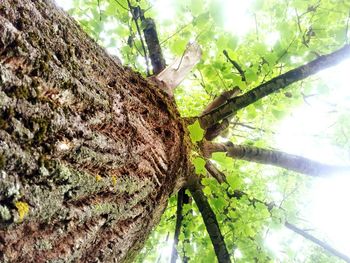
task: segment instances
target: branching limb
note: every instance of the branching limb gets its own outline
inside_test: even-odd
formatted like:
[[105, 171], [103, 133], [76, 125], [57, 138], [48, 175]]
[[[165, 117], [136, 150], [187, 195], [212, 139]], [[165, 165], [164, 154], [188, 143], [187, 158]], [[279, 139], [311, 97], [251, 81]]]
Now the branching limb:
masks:
[[210, 206], [207, 198], [204, 194], [202, 190], [202, 186], [199, 181], [198, 177], [193, 176], [189, 188], [190, 192], [196, 203], [201, 214], [212, 243], [219, 263], [229, 263], [231, 262], [229, 254], [222, 234], [220, 230], [219, 225], [214, 212]]
[[185, 189], [183, 188], [179, 190], [177, 200], [176, 222], [176, 223], [174, 235], [174, 241], [172, 249], [171, 258], [171, 263], [176, 263], [177, 258], [178, 256], [177, 247], [179, 240], [179, 238], [181, 227], [183, 217], [182, 213], [184, 201]]
[[226, 152], [228, 157], [264, 164], [269, 164], [304, 174], [314, 176], [323, 176], [338, 173], [350, 172], [350, 167], [346, 166], [342, 166], [330, 165], [311, 160], [300, 156], [290, 154], [275, 150], [271, 150], [250, 146], [236, 145], [230, 142], [226, 144], [204, 142], [202, 145], [202, 151], [205, 156], [208, 157], [214, 152]]
[[222, 120], [233, 114], [237, 111], [277, 91], [286, 87], [291, 84], [308, 77], [322, 70], [336, 65], [350, 56], [350, 45], [345, 45], [344, 47], [330, 54], [321, 56], [310, 62], [304, 65], [289, 71], [264, 83], [244, 94], [230, 99], [224, 104], [211, 111], [199, 117], [200, 124], [203, 129], [210, 127]]

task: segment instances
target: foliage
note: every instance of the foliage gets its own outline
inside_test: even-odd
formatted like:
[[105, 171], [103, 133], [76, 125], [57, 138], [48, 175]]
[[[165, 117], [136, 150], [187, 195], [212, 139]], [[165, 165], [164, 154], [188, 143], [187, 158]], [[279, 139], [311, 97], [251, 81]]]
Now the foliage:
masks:
[[[236, 86], [240, 87], [243, 92], [250, 90], [263, 82], [315, 58], [320, 54], [328, 53], [344, 45], [347, 41], [350, 3], [346, 1], [264, 0], [251, 1], [247, 14], [249, 21], [240, 21], [239, 10], [238, 2], [218, 0], [192, 0], [164, 1], [170, 5], [166, 10], [156, 9], [163, 1], [131, 0], [133, 6], [139, 5], [142, 9], [146, 10], [145, 15], [155, 19], [162, 48], [168, 62], [177, 57], [182, 55], [188, 42], [195, 40], [201, 45], [203, 56], [196, 68], [176, 91], [175, 98], [182, 115], [187, 117], [198, 116], [208, 103], [222, 92]], [[296, 220], [299, 213], [297, 204], [309, 182], [304, 177], [280, 169], [239, 161], [233, 161], [221, 153], [214, 153], [212, 160], [218, 168], [226, 174], [227, 183], [221, 184], [206, 175], [204, 167], [205, 161], [194, 153], [193, 162], [196, 168], [196, 173], [203, 176], [204, 191], [217, 217], [228, 248], [237, 262], [274, 262], [275, 254], [266, 244], [265, 240], [270, 230], [281, 228], [285, 219]], [[73, 7], [70, 12], [87, 32], [110, 52], [120, 57], [125, 64], [145, 74], [146, 70], [142, 48], [136, 26], [128, 10], [128, 2], [124, 0], [73, 0]], [[312, 79], [292, 85], [282, 92], [274, 94], [251, 105], [239, 112], [233, 121], [234, 123], [219, 140], [240, 143], [262, 147], [274, 146], [274, 132], [282, 120], [291, 114], [292, 109], [304, 102], [306, 96], [316, 93], [322, 96], [327, 96], [332, 88], [313, 77]], [[181, 258], [188, 258], [190, 262], [215, 262], [215, 257], [211, 243], [196, 205], [192, 202], [184, 206], [184, 218], [178, 250]], [[152, 234], [136, 262], [166, 262], [166, 256], [160, 254], [170, 249], [175, 220], [176, 199], [174, 195], [170, 200], [161, 222]], [[345, 109], [336, 116], [339, 120], [329, 136], [335, 145], [349, 146], [348, 134], [350, 129], [350, 122]], [[296, 262], [303, 259], [307, 262], [336, 262], [321, 250], [312, 246], [312, 250], [306, 258], [295, 258]], [[204, 137], [198, 122], [189, 127], [192, 141], [197, 142]], [[244, 72], [244, 78], [222, 52], [226, 50], [228, 57], [238, 63]], [[232, 197], [235, 190], [244, 191], [248, 195], [239, 199]], [[161, 14], [169, 9], [174, 10], [173, 14], [166, 17]], [[290, 251], [286, 248], [286, 256], [294, 257], [296, 251]], [[246, 27], [246, 32], [237, 35], [238, 27]], [[270, 212], [265, 204], [273, 203], [276, 207]], [[255, 198], [263, 202], [252, 205], [250, 198]], [[237, 16], [231, 23], [225, 20]]]

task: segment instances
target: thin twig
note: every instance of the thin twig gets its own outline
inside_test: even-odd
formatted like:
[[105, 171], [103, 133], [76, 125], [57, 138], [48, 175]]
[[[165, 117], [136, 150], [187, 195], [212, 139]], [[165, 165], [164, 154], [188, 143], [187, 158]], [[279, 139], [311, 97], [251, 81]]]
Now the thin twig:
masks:
[[163, 46], [163, 44], [176, 35], [186, 28], [187, 26], [191, 24], [192, 23], [189, 23], [183, 26], [174, 33], [167, 37], [167, 38], [160, 42], [160, 46]]
[[100, 0], [97, 0], [99, 12], [99, 20], [102, 21], [101, 10], [100, 4]]
[[276, 133], [272, 131], [268, 131], [262, 128], [255, 127], [250, 125], [238, 122], [234, 122], [234, 125], [238, 125], [249, 129], [262, 131], [262, 132], [275, 134]]
[[119, 6], [125, 10], [130, 11], [130, 10], [122, 5], [119, 1], [115, 0], [114, 0]]
[[256, 33], [257, 41], [259, 41], [259, 38], [258, 25], [256, 14], [254, 12], [255, 25]]
[[227, 87], [222, 77], [221, 76], [219, 71], [214, 67], [214, 69], [216, 73], [223, 85], [226, 90], [227, 88]]
[[223, 50], [223, 53], [224, 55], [227, 59], [234, 67], [239, 73], [241, 75], [242, 81], [246, 81], [245, 73], [242, 69], [238, 63], [230, 58], [227, 51], [225, 50]]

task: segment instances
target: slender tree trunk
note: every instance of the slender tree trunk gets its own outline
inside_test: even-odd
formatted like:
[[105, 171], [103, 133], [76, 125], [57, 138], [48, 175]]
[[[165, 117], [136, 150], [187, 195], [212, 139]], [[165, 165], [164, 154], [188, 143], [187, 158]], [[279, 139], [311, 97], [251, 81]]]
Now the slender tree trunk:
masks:
[[194, 200], [202, 216], [205, 225], [216, 255], [216, 257], [219, 263], [231, 263], [230, 255], [226, 246], [225, 242], [224, 237], [221, 232], [220, 227], [215, 214], [210, 205], [207, 198], [204, 193], [202, 189], [203, 188], [197, 175], [193, 175], [190, 180], [189, 189]]
[[182, 179], [187, 173], [187, 138], [173, 101], [137, 74], [121, 66], [83, 32], [75, 22], [48, 0], [37, 1], [23, 0], [0, 0], [0, 262], [119, 262], [130, 261], [143, 244], [153, 226], [157, 224], [164, 209], [169, 195], [182, 186]]
[[182, 212], [183, 210], [184, 200], [185, 192], [185, 188], [183, 188], [179, 190], [177, 200], [177, 201], [176, 222], [175, 227], [173, 243], [172, 251], [171, 256], [170, 263], [176, 263], [178, 256], [179, 253], [178, 252], [177, 248], [179, 240], [180, 232], [182, 224], [183, 216]]

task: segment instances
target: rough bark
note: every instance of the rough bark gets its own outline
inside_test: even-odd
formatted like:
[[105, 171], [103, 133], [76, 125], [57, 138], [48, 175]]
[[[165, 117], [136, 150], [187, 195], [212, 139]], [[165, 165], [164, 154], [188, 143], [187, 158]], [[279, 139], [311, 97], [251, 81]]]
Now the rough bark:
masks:
[[245, 145], [237, 145], [230, 142], [226, 144], [205, 142], [202, 145], [203, 154], [206, 156], [210, 156], [214, 152], [226, 152], [227, 156], [237, 159], [249, 161], [263, 164], [267, 164], [276, 166], [300, 173], [312, 176], [325, 176], [333, 174], [339, 174], [348, 173], [350, 170], [350, 166], [341, 166], [325, 164], [303, 157], [275, 150], [271, 150]]
[[83, 32], [75, 22], [48, 0], [37, 1], [23, 0], [1, 0], [0, 5], [0, 232], [0, 262], [129, 262], [140, 248], [153, 226], [157, 224], [166, 205], [168, 197], [180, 184], [187, 171], [187, 137], [172, 100], [137, 74], [121, 66]]
[[239, 110], [265, 97], [286, 87], [291, 84], [308, 77], [322, 70], [336, 65], [350, 56], [350, 45], [345, 45], [344, 47], [330, 54], [321, 56], [306, 64], [289, 71], [266, 82], [240, 96], [234, 97], [230, 99], [224, 104], [213, 110], [199, 117], [199, 120], [202, 128], [205, 129], [234, 114]]

